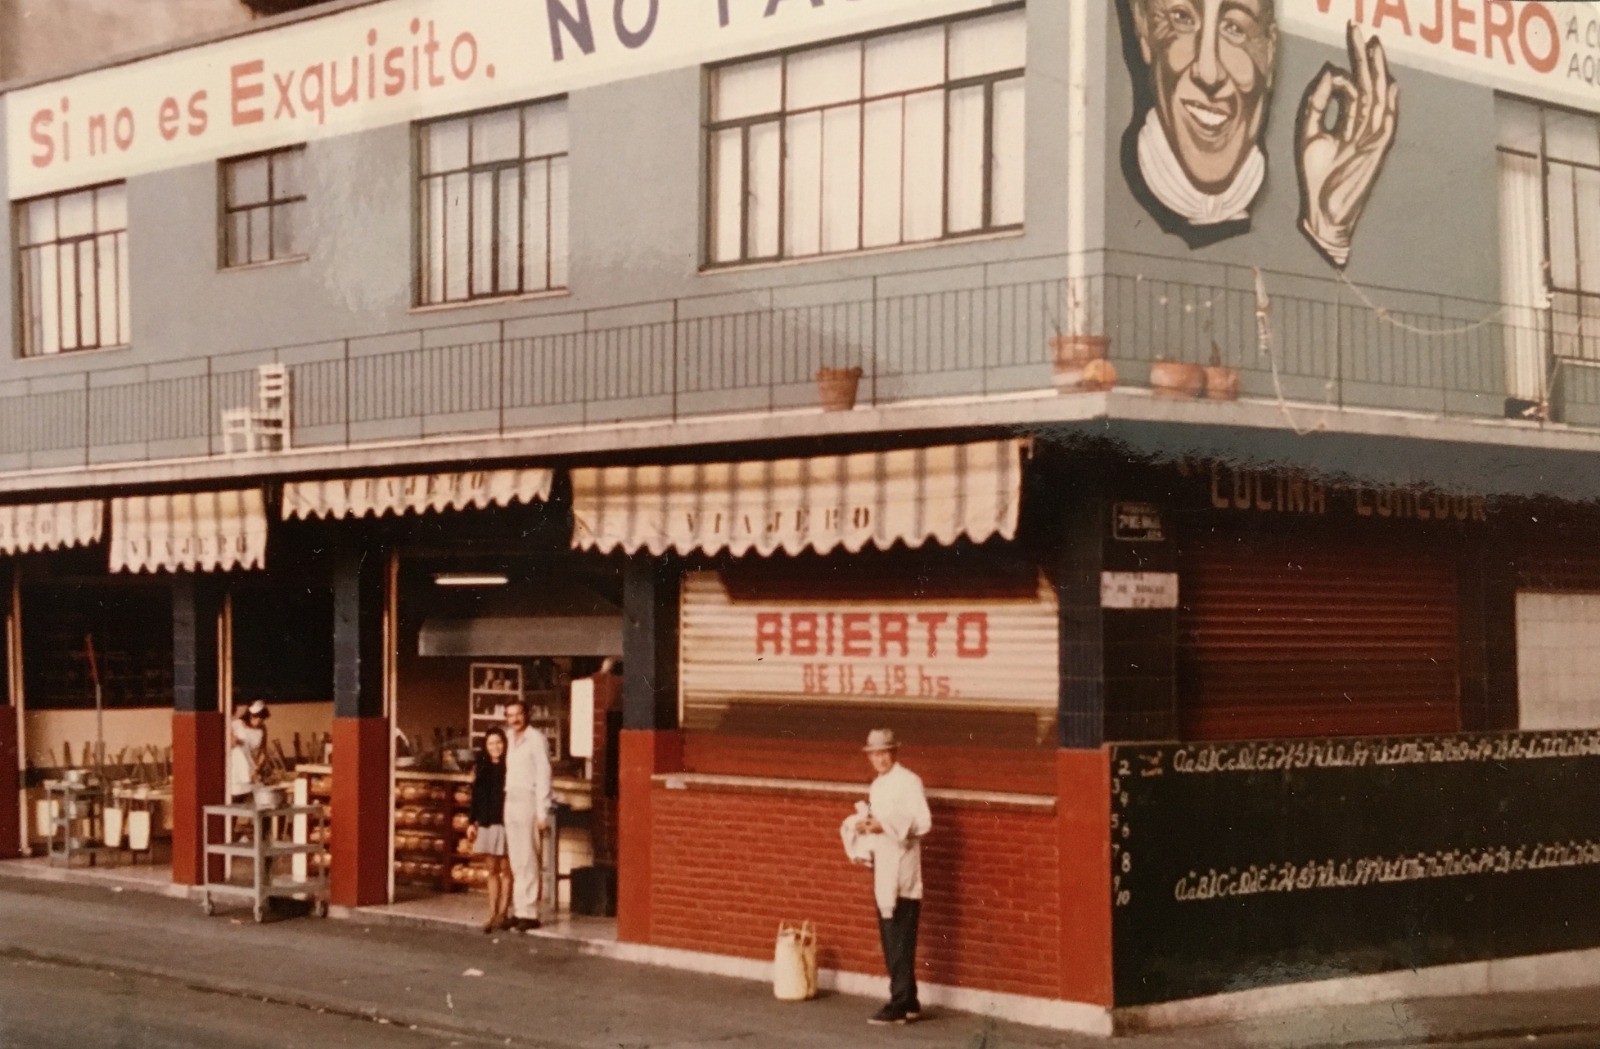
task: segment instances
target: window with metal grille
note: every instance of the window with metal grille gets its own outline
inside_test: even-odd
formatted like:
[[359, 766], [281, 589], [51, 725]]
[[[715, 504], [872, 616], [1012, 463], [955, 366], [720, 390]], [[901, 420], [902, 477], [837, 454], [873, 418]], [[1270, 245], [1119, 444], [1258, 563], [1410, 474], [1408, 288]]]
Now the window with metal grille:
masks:
[[1025, 13], [1017, 9], [810, 48], [714, 68], [709, 74], [707, 257], [712, 265], [815, 256], [936, 240], [1020, 227], [1023, 221]]
[[22, 354], [30, 357], [124, 345], [129, 341], [128, 256], [127, 206], [124, 183], [116, 183], [30, 200], [16, 205], [22, 323]]
[[305, 257], [306, 197], [303, 176], [305, 146], [293, 147], [225, 160], [221, 166], [223, 212], [222, 221], [222, 255], [225, 268]]
[[418, 303], [428, 305], [565, 288], [568, 278], [568, 133], [566, 100], [558, 99], [430, 122], [418, 127], [419, 213]]

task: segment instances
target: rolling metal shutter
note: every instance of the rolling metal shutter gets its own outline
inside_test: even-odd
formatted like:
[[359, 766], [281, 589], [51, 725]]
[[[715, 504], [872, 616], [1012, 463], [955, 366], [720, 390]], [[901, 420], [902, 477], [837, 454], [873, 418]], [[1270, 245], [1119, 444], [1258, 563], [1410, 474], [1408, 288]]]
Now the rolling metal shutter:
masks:
[[[1059, 617], [1054, 590], [1040, 579], [1031, 597], [1004, 599], [875, 600], [868, 592], [851, 601], [733, 600], [716, 572], [687, 574], [683, 584], [680, 647], [681, 699], [684, 725], [698, 727], [733, 705], [758, 703], [825, 707], [898, 704], [927, 708], [1023, 710], [1055, 717], [1059, 699], [1058, 641]], [[803, 655], [793, 634], [785, 645], [786, 624], [799, 617], [808, 629]], [[899, 630], [892, 641], [884, 620], [892, 619]]]
[[1185, 547], [1180, 553], [1179, 724], [1185, 739], [1233, 739], [1452, 732], [1460, 729], [1456, 571], [1450, 559], [1420, 548], [1356, 539], [1284, 541], [1208, 537]]

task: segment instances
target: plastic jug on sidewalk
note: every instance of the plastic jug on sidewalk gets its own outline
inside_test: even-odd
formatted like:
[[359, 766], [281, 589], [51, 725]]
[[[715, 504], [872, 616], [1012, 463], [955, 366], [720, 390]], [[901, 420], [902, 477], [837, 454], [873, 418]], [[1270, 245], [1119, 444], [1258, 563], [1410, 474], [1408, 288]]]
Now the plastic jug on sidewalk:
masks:
[[813, 924], [808, 921], [800, 925], [786, 922], [780, 924], [776, 938], [773, 977], [775, 998], [784, 1001], [802, 1001], [815, 997], [817, 990], [817, 961], [816, 934]]

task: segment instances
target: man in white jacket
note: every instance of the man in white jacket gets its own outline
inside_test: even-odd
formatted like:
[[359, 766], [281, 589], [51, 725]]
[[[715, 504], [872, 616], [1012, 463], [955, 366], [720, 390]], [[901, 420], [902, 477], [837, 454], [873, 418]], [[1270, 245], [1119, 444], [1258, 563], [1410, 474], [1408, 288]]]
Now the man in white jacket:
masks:
[[900, 1024], [918, 1019], [921, 1011], [915, 976], [915, 956], [922, 895], [921, 839], [932, 830], [931, 815], [921, 779], [898, 762], [898, 742], [892, 729], [873, 729], [863, 749], [877, 775], [869, 790], [869, 813], [860, 818], [859, 831], [868, 835], [881, 835], [895, 847], [874, 849], [874, 867], [889, 859], [897, 859], [897, 893], [891, 915], [879, 914], [880, 938], [891, 985], [891, 1000], [868, 1020], [874, 1024]]
[[513, 879], [513, 927], [519, 932], [541, 927], [539, 908], [543, 887], [543, 836], [547, 828], [552, 799], [552, 771], [547, 740], [541, 730], [528, 725], [526, 707], [522, 700], [511, 700], [505, 710], [507, 740], [504, 819], [508, 853]]

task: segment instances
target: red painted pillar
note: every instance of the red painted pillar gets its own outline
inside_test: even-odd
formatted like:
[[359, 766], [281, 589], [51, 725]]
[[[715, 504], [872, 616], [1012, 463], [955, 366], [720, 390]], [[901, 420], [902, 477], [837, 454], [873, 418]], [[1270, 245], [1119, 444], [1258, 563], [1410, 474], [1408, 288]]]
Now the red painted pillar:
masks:
[[389, 887], [391, 800], [390, 796], [392, 777], [388, 718], [335, 717], [333, 725], [333, 778], [330, 827], [333, 839], [329, 897], [334, 904], [350, 907], [387, 903]]
[[618, 863], [617, 938], [625, 942], [646, 943], [650, 941], [651, 925], [652, 845], [653, 836], [652, 805], [654, 776], [681, 770], [683, 753], [681, 733], [675, 730], [652, 731], [624, 729], [621, 734]]
[[1058, 751], [1058, 821], [1061, 933], [1061, 998], [1109, 1008], [1114, 1006], [1112, 914], [1112, 844], [1109, 749], [1063, 749]]
[[386, 661], [384, 620], [389, 614], [390, 558], [379, 549], [362, 550], [355, 543], [338, 553], [334, 567], [334, 714], [332, 768], [330, 900], [346, 908], [388, 903], [392, 814], [391, 728], [385, 700]]
[[[218, 625], [221, 612], [224, 583], [213, 577], [182, 574], [172, 577], [172, 597], [174, 693], [173, 734], [173, 882], [180, 885], [197, 885], [205, 882], [203, 807], [226, 802], [227, 774], [226, 716], [222, 711], [219, 666]], [[220, 876], [222, 862], [218, 859], [212, 873]]]
[[0, 859], [11, 859], [21, 855], [22, 836], [22, 784], [19, 772], [19, 743], [17, 731], [17, 710], [11, 706], [0, 706]]
[[683, 744], [677, 721], [678, 697], [678, 613], [681, 576], [677, 563], [635, 556], [624, 565], [622, 721], [619, 750], [617, 931], [620, 941], [648, 943], [651, 935], [651, 906], [654, 775], [682, 770]]
[[[204, 846], [203, 807], [225, 801], [227, 768], [225, 743], [226, 717], [220, 711], [174, 711], [172, 727], [173, 759], [173, 801], [172, 876], [174, 884], [199, 885], [204, 883]], [[213, 875], [221, 876], [221, 862], [214, 860]], [[222, 832], [220, 824], [212, 829], [214, 834]]]

